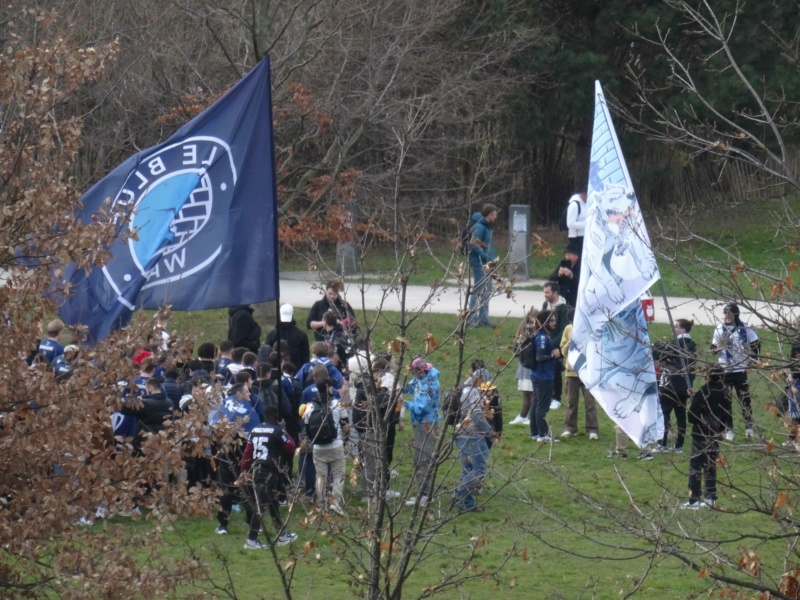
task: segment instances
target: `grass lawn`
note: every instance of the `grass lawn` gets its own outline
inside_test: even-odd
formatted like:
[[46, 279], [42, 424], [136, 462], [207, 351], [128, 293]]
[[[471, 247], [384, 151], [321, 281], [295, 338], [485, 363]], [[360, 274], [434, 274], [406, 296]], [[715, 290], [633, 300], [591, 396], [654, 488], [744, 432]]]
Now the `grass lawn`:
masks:
[[[680, 524], [726, 540], [743, 531], [771, 532], [776, 526], [772, 520], [758, 515], [709, 511], [697, 512], [676, 510], [686, 497], [689, 452], [682, 454], [656, 455], [654, 461], [637, 461], [633, 446], [628, 461], [615, 461], [605, 458], [613, 444], [614, 427], [602, 412], [600, 441], [590, 441], [583, 432], [575, 438], [548, 446], [532, 443], [525, 427], [507, 425], [501, 444], [493, 450], [490, 475], [481, 501], [486, 503], [486, 512], [466, 514], [447, 522], [418, 557], [422, 559], [404, 589], [406, 598], [422, 597], [448, 573], [461, 569], [472, 578], [461, 586], [438, 591], [436, 597], [479, 599], [498, 592], [506, 598], [620, 598], [635, 588], [647, 573], [637, 597], [652, 599], [701, 597], [711, 583], [671, 558], [651, 558], [648, 546], [624, 532], [626, 519], [614, 524], [608, 516], [642, 511], [650, 523]], [[357, 488], [348, 481], [345, 492], [348, 502], [348, 520], [310, 518], [302, 505], [293, 506], [288, 526], [299, 535], [296, 543], [276, 550], [282, 566], [295, 559], [293, 598], [358, 598], [360, 569], [351, 565], [359, 556], [352, 536], [367, 536], [360, 519], [366, 509]], [[239, 598], [280, 598], [280, 583], [269, 553], [242, 550], [246, 529], [243, 519], [234, 515], [229, 536], [214, 536], [215, 519], [179, 518], [169, 533], [163, 559], [180, 558], [190, 546], [207, 563], [218, 584], [230, 576]], [[504, 404], [506, 424], [519, 410], [522, 398], [516, 388], [510, 347], [518, 322], [505, 321], [498, 330], [470, 329], [464, 342], [464, 363], [481, 357], [496, 376]], [[460, 343], [453, 334], [458, 322], [454, 316], [424, 314], [408, 328], [411, 355], [422, 352], [424, 334], [432, 334], [441, 345], [429, 358], [441, 372], [442, 388], [455, 384]], [[197, 342], [223, 340], [227, 330], [227, 312], [176, 313], [170, 328], [179, 334], [193, 334]], [[722, 448], [734, 478], [753, 480], [763, 474], [758, 455], [743, 444], [741, 415], [736, 412], [737, 441]], [[757, 420], [767, 437], [776, 437], [777, 422], [762, 406], [775, 397], [777, 386], [766, 377], [752, 377]], [[399, 433], [395, 454], [400, 474], [393, 487], [411, 496], [410, 430]], [[394, 338], [399, 314], [361, 315], [360, 323], [376, 323], [373, 340], [389, 343]], [[786, 541], [763, 542], [758, 551], [766, 566], [768, 558], [781, 569], [780, 557]], [[440, 469], [444, 490], [452, 489], [461, 474], [456, 458], [449, 458]], [[692, 333], [704, 360], [710, 360], [711, 327], [696, 327]], [[442, 491], [430, 515], [434, 523], [454, 517], [447, 510], [450, 492]], [[393, 513], [395, 531], [405, 531], [411, 510], [398, 505]], [[562, 430], [564, 408], [549, 414], [552, 430], [557, 436]], [[668, 335], [667, 325], [652, 325], [651, 342]], [[720, 506], [734, 507], [737, 501], [722, 487]], [[213, 596], [222, 596], [202, 584], [187, 587], [186, 593], [203, 591]], [[601, 511], [592, 510], [586, 496], [602, 499], [606, 507]], [[776, 341], [765, 335], [765, 352], [777, 352]], [[304, 323], [307, 312], [297, 309], [295, 319]], [[146, 529], [150, 523], [136, 523], [129, 526]], [[499, 576], [487, 575], [502, 565]], [[713, 562], [709, 555], [697, 560]]]

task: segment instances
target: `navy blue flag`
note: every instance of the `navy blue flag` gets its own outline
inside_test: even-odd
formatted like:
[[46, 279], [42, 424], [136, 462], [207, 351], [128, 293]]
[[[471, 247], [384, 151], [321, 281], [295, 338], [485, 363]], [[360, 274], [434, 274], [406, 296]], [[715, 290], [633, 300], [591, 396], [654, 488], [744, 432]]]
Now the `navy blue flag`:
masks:
[[78, 219], [88, 223], [108, 198], [119, 221], [118, 235], [129, 229], [136, 238], [118, 239], [109, 247], [112, 257], [104, 266], [86, 273], [72, 265], [66, 269], [64, 278], [74, 285], [60, 307], [60, 317], [69, 324], [83, 324], [89, 328], [89, 342], [95, 342], [128, 323], [135, 308], [156, 309], [168, 303], [176, 310], [198, 310], [277, 300], [279, 291], [276, 184], [275, 184], [269, 62], [266, 58], [222, 97], [161, 144], [130, 157], [84, 194]]

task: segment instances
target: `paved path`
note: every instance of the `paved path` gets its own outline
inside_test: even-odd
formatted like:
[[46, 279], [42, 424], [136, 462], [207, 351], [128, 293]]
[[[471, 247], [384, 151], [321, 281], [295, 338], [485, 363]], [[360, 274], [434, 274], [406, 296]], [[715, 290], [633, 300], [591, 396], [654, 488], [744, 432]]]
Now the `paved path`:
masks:
[[[434, 288], [415, 285], [407, 287], [405, 301], [407, 310], [415, 311], [421, 309], [429, 313], [456, 314], [464, 304], [463, 290], [457, 286]], [[506, 318], [518, 321], [531, 306], [541, 307], [544, 301], [543, 291], [522, 290], [518, 288], [544, 284], [542, 280], [530, 280], [525, 282], [517, 283], [510, 297], [503, 295], [494, 297], [490, 304], [490, 316], [494, 321]], [[322, 296], [321, 283], [322, 279], [319, 273], [297, 272], [282, 273], [281, 283], [281, 301], [302, 308], [309, 308]], [[362, 308], [400, 311], [401, 301], [398, 289], [389, 289], [379, 284], [367, 284], [361, 289], [360, 285], [351, 280], [347, 284], [345, 292], [346, 298], [356, 310]], [[694, 320], [695, 324], [710, 325], [720, 322], [722, 315], [722, 302], [716, 300], [673, 297], [667, 297], [668, 303], [674, 319], [683, 318]], [[800, 308], [789, 306], [775, 308], [764, 303], [755, 303], [753, 307], [768, 319], [797, 319], [800, 315]], [[662, 297], [654, 297], [655, 323], [669, 323], [668, 314]], [[742, 306], [742, 318], [755, 326], [764, 325], [748, 311]]]

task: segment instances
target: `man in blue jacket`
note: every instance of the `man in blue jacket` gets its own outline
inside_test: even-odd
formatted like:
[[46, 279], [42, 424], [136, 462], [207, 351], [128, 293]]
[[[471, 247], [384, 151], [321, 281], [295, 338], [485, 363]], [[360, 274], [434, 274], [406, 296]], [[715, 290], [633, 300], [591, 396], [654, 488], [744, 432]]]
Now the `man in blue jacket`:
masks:
[[486, 203], [480, 212], [476, 212], [472, 217], [474, 225], [472, 226], [469, 257], [469, 262], [473, 275], [473, 284], [469, 304], [469, 311], [468, 324], [472, 326], [485, 326], [494, 328], [495, 324], [489, 320], [489, 303], [492, 293], [492, 280], [491, 273], [496, 255], [492, 239], [492, 231], [493, 225], [498, 215], [498, 209], [494, 204]]

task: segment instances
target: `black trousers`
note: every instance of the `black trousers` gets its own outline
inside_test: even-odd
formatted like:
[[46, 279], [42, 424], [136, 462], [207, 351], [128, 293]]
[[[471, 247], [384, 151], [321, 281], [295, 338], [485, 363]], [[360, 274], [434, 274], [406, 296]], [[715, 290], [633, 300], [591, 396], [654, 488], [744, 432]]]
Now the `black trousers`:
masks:
[[659, 398], [662, 409], [664, 421], [664, 435], [662, 441], [662, 446], [668, 446], [668, 439], [671, 429], [671, 416], [674, 411], [675, 414], [677, 430], [676, 431], [675, 448], [683, 448], [686, 433], [687, 413], [687, 403], [688, 397], [683, 397], [679, 396], [670, 388], [658, 387]]
[[[745, 423], [745, 427], [750, 430], [753, 426], [753, 420], [751, 399], [747, 374], [746, 372], [731, 372], [724, 374], [723, 381], [724, 385], [735, 390], [739, 401], [742, 407], [742, 412]], [[728, 429], [733, 429], [732, 395], [728, 395], [726, 400], [725, 413], [725, 423]]]
[[283, 530], [283, 524], [280, 517], [279, 496], [283, 478], [283, 474], [274, 466], [270, 464], [254, 465], [252, 485], [249, 489], [250, 519], [250, 527], [247, 539], [253, 540], [257, 539], [262, 526], [265, 508], [271, 518], [277, 534]]
[[[704, 498], [717, 499], [717, 492], [716, 463], [719, 450], [719, 444], [717, 435], [708, 435], [692, 431], [692, 445], [689, 469], [689, 478], [688, 482], [691, 500], [700, 500]], [[703, 496], [702, 483], [704, 483], [705, 491]]]
[[[239, 488], [235, 483], [238, 476], [238, 463], [235, 468], [233, 464], [236, 460], [223, 458], [217, 456], [216, 482], [222, 494], [219, 500], [220, 506], [217, 516], [219, 525], [224, 527], [228, 526], [232, 506], [234, 502], [240, 503], [244, 499]], [[250, 523], [252, 516], [249, 503], [244, 502], [247, 523]]]
[[557, 359], [556, 363], [555, 374], [553, 382], [553, 399], [558, 399], [556, 400], [561, 401], [563, 390], [563, 364], [562, 359]]

